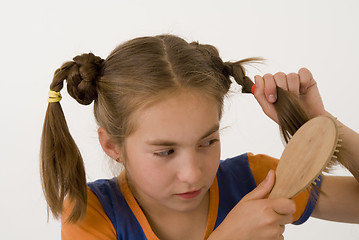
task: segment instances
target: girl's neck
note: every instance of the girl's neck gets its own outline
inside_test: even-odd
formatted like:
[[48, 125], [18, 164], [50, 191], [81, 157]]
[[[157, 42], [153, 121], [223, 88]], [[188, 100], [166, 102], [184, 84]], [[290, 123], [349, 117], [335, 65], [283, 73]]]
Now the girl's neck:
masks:
[[143, 207], [142, 209], [152, 229], [156, 235], [160, 239], [172, 239], [170, 240], [179, 239], [203, 239], [206, 229], [208, 217], [209, 207], [209, 191], [207, 191], [200, 204], [195, 210], [187, 212], [172, 211], [164, 209], [157, 211], [151, 208], [151, 210], [147, 211]]
[[204, 239], [208, 222], [210, 199], [210, 190], [207, 191], [197, 207], [193, 210], [189, 211], [179, 211], [158, 205], [159, 204], [141, 199], [136, 192], [136, 189], [132, 186], [127, 174], [124, 174], [125, 181], [127, 186], [145, 217], [153, 232], [159, 239], [164, 240], [168, 239], [172, 240], [179, 239]]

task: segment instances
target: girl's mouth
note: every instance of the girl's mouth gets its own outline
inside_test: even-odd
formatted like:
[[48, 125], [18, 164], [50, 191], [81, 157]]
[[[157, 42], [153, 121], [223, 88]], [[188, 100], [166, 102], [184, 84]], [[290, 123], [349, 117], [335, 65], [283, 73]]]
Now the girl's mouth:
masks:
[[175, 194], [178, 196], [184, 199], [192, 199], [196, 197], [201, 193], [201, 189], [195, 191], [189, 192], [179, 194]]

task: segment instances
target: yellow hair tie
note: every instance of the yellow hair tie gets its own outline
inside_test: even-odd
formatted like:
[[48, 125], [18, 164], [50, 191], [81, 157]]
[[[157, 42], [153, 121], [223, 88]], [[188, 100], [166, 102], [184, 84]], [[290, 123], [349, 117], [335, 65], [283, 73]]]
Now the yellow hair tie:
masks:
[[60, 93], [60, 92], [53, 91], [49, 91], [48, 95], [49, 94], [48, 102], [51, 103], [59, 102], [62, 98], [61, 94]]

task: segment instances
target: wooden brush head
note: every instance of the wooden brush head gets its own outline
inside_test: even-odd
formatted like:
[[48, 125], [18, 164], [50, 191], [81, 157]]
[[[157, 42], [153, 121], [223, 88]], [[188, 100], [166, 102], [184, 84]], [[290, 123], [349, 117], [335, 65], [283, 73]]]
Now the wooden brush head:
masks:
[[276, 170], [276, 180], [273, 188], [268, 198], [278, 198], [282, 197], [287, 198], [291, 198], [310, 186], [326, 167], [334, 155], [338, 141], [338, 131], [335, 121], [329, 117], [322, 116], [311, 119], [300, 128], [296, 132], [288, 143], [283, 152]]

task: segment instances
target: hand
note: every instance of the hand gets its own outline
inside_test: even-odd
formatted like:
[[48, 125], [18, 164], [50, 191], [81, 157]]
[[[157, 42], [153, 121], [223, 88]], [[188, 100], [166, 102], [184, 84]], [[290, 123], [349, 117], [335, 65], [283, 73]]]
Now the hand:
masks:
[[287, 75], [281, 72], [279, 72], [274, 75], [269, 74], [265, 74], [263, 77], [259, 76], [255, 76], [255, 82], [254, 95], [266, 115], [270, 117], [273, 120], [278, 123], [277, 115], [275, 109], [273, 105], [276, 100], [276, 88], [277, 86], [285, 90], [292, 92], [296, 97], [297, 95], [299, 101], [302, 105], [304, 109], [308, 114], [310, 118], [326, 114], [322, 100], [317, 87], [317, 84], [309, 70], [305, 68], [301, 68], [298, 73], [291, 73]]
[[271, 191], [274, 183], [274, 172], [272, 169], [268, 174], [266, 179], [251, 192], [244, 197], [229, 213], [224, 220], [210, 236], [209, 239], [217, 240], [222, 239], [255, 240], [277, 240], [284, 239], [283, 234], [285, 229], [284, 225], [293, 222], [292, 214], [296, 211], [296, 206], [293, 200], [286, 199], [282, 198], [278, 199], [264, 199], [267, 194]]

